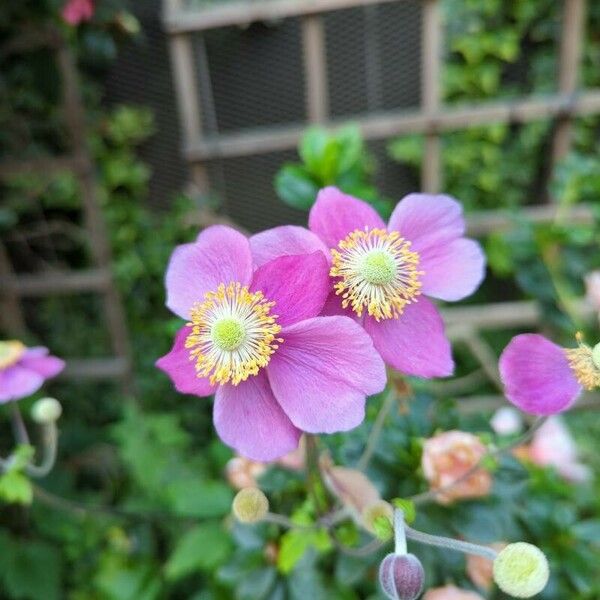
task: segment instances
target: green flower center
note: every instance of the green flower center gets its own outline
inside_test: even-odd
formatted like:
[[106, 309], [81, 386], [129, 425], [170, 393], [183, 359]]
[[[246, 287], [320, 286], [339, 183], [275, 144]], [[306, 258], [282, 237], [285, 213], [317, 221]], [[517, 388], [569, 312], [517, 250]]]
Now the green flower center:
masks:
[[397, 272], [397, 268], [395, 260], [387, 251], [376, 249], [367, 253], [362, 260], [359, 270], [361, 275], [368, 283], [376, 285], [383, 285], [390, 284], [394, 279]]
[[212, 339], [215, 345], [222, 350], [227, 351], [232, 351], [238, 348], [244, 340], [246, 332], [242, 324], [237, 320], [233, 318], [223, 318], [215, 323], [212, 328]]

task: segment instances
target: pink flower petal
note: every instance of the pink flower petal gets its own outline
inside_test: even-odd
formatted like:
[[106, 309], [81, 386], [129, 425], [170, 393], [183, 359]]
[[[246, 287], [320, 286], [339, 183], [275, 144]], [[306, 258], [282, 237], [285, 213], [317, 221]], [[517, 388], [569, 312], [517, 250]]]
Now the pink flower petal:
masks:
[[309, 215], [309, 228], [320, 237], [329, 248], [333, 248], [350, 233], [357, 229], [363, 230], [367, 227], [371, 228], [386, 229], [385, 224], [374, 208], [365, 202], [343, 193], [335, 187], [327, 187], [320, 191]]
[[363, 317], [358, 317], [354, 311], [349, 307], [343, 309], [342, 302], [342, 297], [336, 294], [334, 290], [331, 290], [326, 300], [321, 313], [322, 316], [345, 316], [350, 318], [362, 325], [363, 321]]
[[523, 411], [534, 415], [551, 415], [568, 409], [575, 401], [582, 390], [569, 365], [564, 349], [538, 334], [524, 334], [514, 337], [502, 353], [499, 364], [500, 372], [508, 400]]
[[245, 457], [259, 461], [272, 461], [297, 448], [301, 433], [291, 422], [277, 402], [270, 387], [265, 372], [261, 371], [258, 375], [252, 377], [236, 386], [226, 384], [219, 387], [215, 395], [214, 418], [215, 427], [221, 439]]
[[40, 374], [17, 364], [0, 371], [0, 402], [4, 402], [21, 399], [30, 395], [37, 391], [43, 385], [45, 378]]
[[365, 317], [365, 328], [372, 337], [375, 346], [386, 363], [404, 374], [426, 378], [445, 377], [453, 374], [454, 366], [450, 344], [445, 334], [443, 321], [435, 305], [425, 297], [420, 297], [417, 301], [406, 306], [402, 315], [397, 319], [388, 319], [377, 322], [372, 316]]
[[194, 303], [202, 301], [206, 292], [215, 291], [220, 284], [228, 284], [236, 281], [244, 285], [249, 284], [252, 276], [252, 262], [249, 244], [247, 238], [230, 227], [220, 225], [216, 225], [203, 230], [195, 242], [178, 246], [172, 254], [166, 273], [167, 305], [174, 313], [185, 319], [189, 318], [189, 312]]
[[56, 357], [48, 355], [48, 350], [43, 347], [36, 347], [27, 349], [18, 364], [27, 369], [34, 371], [40, 375], [45, 379], [51, 378], [56, 376], [64, 369], [65, 365], [64, 361]]
[[284, 340], [267, 367], [268, 377], [277, 400], [295, 425], [305, 431], [313, 433], [329, 433], [352, 429], [364, 420], [365, 396], [378, 393], [385, 387], [386, 379], [385, 367], [364, 330], [350, 319], [343, 317], [317, 317], [293, 325], [284, 329], [281, 334]]
[[458, 301], [472, 294], [480, 286], [485, 274], [485, 256], [479, 244], [471, 239], [459, 238], [445, 244], [428, 246], [421, 254], [419, 267], [424, 273], [421, 279], [423, 293], [446, 301]]
[[465, 229], [465, 224], [461, 205], [451, 197], [443, 195], [410, 194], [401, 200], [392, 213], [389, 223], [388, 229], [399, 231], [404, 238], [412, 242], [411, 250], [417, 251], [420, 255], [429, 248], [444, 245], [463, 236]]
[[250, 290], [255, 291], [261, 291], [267, 300], [276, 301], [272, 313], [278, 315], [277, 322], [281, 325], [289, 325], [305, 319], [317, 316], [321, 311], [330, 289], [329, 266], [324, 254], [318, 251], [311, 254], [292, 256], [282, 256], [267, 263], [257, 269]]
[[311, 254], [317, 251], [322, 251], [329, 260], [329, 250], [316, 234], [302, 227], [289, 225], [273, 228], [254, 235], [249, 240], [255, 266], [260, 266], [272, 260], [281, 256], [307, 254]]
[[190, 394], [202, 397], [212, 395], [217, 386], [211, 385], [207, 377], [198, 377], [194, 365], [189, 356], [189, 352], [185, 347], [185, 340], [189, 333], [191, 328], [187, 327], [183, 327], [178, 332], [175, 339], [174, 344], [170, 352], [156, 361], [156, 366], [167, 374], [179, 392], [185, 394]]

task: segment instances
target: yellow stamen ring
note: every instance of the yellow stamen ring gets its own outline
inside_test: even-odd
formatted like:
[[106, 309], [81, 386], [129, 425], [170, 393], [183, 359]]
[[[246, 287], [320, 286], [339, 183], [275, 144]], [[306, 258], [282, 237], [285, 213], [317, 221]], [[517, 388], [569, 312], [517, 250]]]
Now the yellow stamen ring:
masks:
[[362, 316], [364, 309], [378, 321], [382, 319], [398, 318], [403, 312], [406, 305], [414, 301], [420, 293], [421, 283], [420, 278], [423, 272], [418, 270], [420, 259], [418, 253], [410, 250], [411, 243], [403, 238], [396, 231], [388, 232], [382, 229], [369, 229], [355, 230], [339, 243], [337, 248], [331, 250], [332, 258], [331, 276], [339, 279], [335, 284], [336, 294], [341, 295], [343, 308], [350, 306], [358, 316]]
[[198, 377], [208, 377], [211, 384], [220, 384], [229, 383], [236, 385], [255, 375], [268, 364], [272, 355], [283, 340], [276, 337], [282, 328], [276, 322], [277, 316], [270, 313], [275, 303], [265, 299], [261, 292], [251, 292], [239, 283], [220, 284], [216, 291], [205, 293], [204, 301], [196, 303], [191, 311], [191, 320], [188, 324], [192, 329], [185, 342], [185, 347], [190, 350], [190, 358], [195, 364]]
[[598, 358], [600, 354], [600, 343], [593, 348], [583, 343], [583, 336], [578, 333], [577, 338], [579, 346], [573, 349], [565, 349], [565, 353], [567, 357], [569, 364], [577, 380], [586, 390], [592, 390], [600, 386], [600, 366]]
[[17, 363], [23, 355], [26, 349], [26, 347], [19, 341], [11, 340], [9, 341], [0, 341], [0, 369], [4, 369]]

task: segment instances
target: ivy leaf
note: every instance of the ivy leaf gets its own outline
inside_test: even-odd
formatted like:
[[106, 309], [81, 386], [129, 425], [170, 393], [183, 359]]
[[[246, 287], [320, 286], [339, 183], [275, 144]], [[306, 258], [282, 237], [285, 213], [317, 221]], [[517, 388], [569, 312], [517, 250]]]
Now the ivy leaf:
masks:
[[281, 199], [288, 205], [300, 210], [308, 210], [313, 204], [316, 198], [319, 188], [312, 179], [310, 175], [304, 167], [292, 164], [287, 164], [278, 172], [274, 183], [276, 192]]
[[295, 566], [302, 558], [307, 550], [312, 547], [324, 553], [332, 547], [331, 541], [326, 530], [322, 529], [318, 530], [292, 529], [287, 532], [282, 536], [280, 550], [278, 557], [277, 566], [282, 573], [286, 574], [292, 571]]

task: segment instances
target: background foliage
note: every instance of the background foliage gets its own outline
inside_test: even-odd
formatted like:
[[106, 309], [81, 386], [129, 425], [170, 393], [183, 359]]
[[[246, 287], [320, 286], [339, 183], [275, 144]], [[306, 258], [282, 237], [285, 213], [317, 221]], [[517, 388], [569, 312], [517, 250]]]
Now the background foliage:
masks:
[[[153, 215], [143, 206], [150, 172], [136, 157], [136, 148], [153, 134], [152, 115], [141, 107], [103, 107], [101, 81], [103, 69], [116, 55], [120, 38], [136, 29], [118, 1], [101, 3], [93, 22], [68, 32], [86, 75], [85, 90], [104, 213], [109, 227], [117, 280], [125, 301], [136, 366], [137, 402], [109, 385], [56, 383], [48, 388], [65, 404], [58, 468], [34, 490], [33, 505], [15, 482], [0, 478], [0, 494], [5, 502], [0, 520], [0, 580], [3, 597], [30, 600], [236, 599], [374, 598], [376, 566], [381, 555], [358, 559], [339, 553], [327, 533], [284, 532], [274, 525], [238, 526], [228, 517], [233, 492], [222, 475], [231, 453], [214, 437], [210, 401], [177, 395], [152, 363], [168, 349], [179, 322], [164, 309], [163, 272], [173, 245], [194, 238], [193, 201], [181, 196], [168, 214]], [[518, 209], [550, 193], [565, 209], [583, 200], [596, 206], [599, 192], [598, 118], [577, 122], [575, 150], [547, 182], [547, 151], [552, 125], [546, 122], [520, 126], [489, 126], [447, 135], [444, 140], [445, 190], [461, 199], [469, 210], [502, 206], [514, 212], [515, 228], [484, 239], [492, 276], [474, 300], [534, 298], [542, 303], [551, 335], [569, 342], [579, 321], [572, 309], [573, 298], [582, 294], [582, 275], [599, 265], [597, 226], [568, 226], [561, 220], [546, 226], [525, 223]], [[431, 504], [418, 509], [416, 527], [485, 542], [523, 538], [538, 544], [547, 552], [555, 569], [544, 599], [592, 600], [599, 597], [600, 488], [597, 481], [574, 488], [551, 471], [525, 466], [507, 457], [496, 467], [494, 493], [484, 501], [458, 503], [450, 508]], [[548, 90], [552, 84], [558, 4], [550, 1], [446, 0], [449, 58], [445, 74], [445, 97], [452, 102]], [[368, 472], [385, 498], [402, 497], [427, 489], [420, 471], [421, 441], [437, 431], [457, 428], [489, 435], [488, 414], [468, 415], [442, 390], [415, 382], [414, 398], [393, 411]], [[283, 201], [307, 210], [320, 186], [333, 184], [372, 203], [386, 216], [393, 202], [380, 196], [373, 184], [374, 162], [366, 153], [358, 132], [350, 126], [333, 137], [315, 128], [308, 132], [299, 150], [299, 162], [284, 166], [273, 184]], [[2, 71], [0, 116], [14, 128], [0, 128], [1, 153], [61, 151], [64, 144], [55, 108], [57, 84], [43, 55], [33, 54], [26, 63], [11, 61]], [[93, 299], [44, 300], [27, 307], [38, 337], [58, 355], [102, 355], [108, 343]], [[48, 184], [33, 178], [17, 178], [2, 188], [0, 235], [9, 237], [34, 221], [40, 205], [47, 216], [78, 223], [79, 190], [71, 174], [62, 174]], [[309, 524], [315, 517], [302, 474], [272, 466], [260, 481], [274, 508], [300, 522]], [[8, 3], [0, 7], [0, 40], [7, 41], [17, 23], [58, 21], [58, 1]], [[462, 557], [418, 547], [431, 585], [450, 581], [471, 589]], [[367, 422], [349, 435], [327, 437], [326, 445], [336, 463], [353, 465], [359, 458], [382, 399], [371, 400]], [[590, 2], [590, 34], [586, 42], [585, 83], [599, 85], [600, 7]], [[577, 413], [571, 417], [587, 461], [599, 472], [595, 441], [600, 431], [595, 421]], [[390, 143], [391, 156], [416, 168], [421, 159], [421, 140], [406, 138]], [[57, 262], [80, 268], [90, 260], [69, 235], [59, 237]], [[353, 524], [339, 525], [335, 535], [349, 545], [365, 537]], [[36, 131], [18, 132], [23, 143], [14, 148], [16, 116], [26, 114]], [[459, 376], [473, 370], [472, 360], [458, 347]], [[488, 338], [498, 353], [513, 332], [497, 332]], [[2, 451], [9, 451], [8, 411], [3, 410]], [[20, 266], [27, 269], [32, 259], [23, 253]], [[478, 393], [493, 390], [484, 382]], [[587, 326], [590, 339], [599, 333]], [[30, 139], [43, 140], [32, 148]]]

